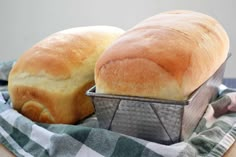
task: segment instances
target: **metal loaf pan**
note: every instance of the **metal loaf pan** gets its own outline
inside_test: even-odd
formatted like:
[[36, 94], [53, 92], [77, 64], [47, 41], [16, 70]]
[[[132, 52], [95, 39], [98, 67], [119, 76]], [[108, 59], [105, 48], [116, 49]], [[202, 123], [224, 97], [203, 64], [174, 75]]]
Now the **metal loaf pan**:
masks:
[[150, 141], [168, 145], [187, 139], [192, 133], [196, 127], [203, 115], [210, 101], [211, 101], [218, 95], [218, 91], [217, 87], [222, 83], [225, 67], [226, 62], [225, 61], [215, 73], [190, 96], [188, 100], [184, 101], [176, 101], [156, 99], [138, 97], [128, 96], [101, 94], [94, 92], [96, 91], [95, 86], [88, 90], [86, 94], [91, 97], [95, 108], [95, 112], [99, 123], [99, 127], [124, 134], [136, 137]]

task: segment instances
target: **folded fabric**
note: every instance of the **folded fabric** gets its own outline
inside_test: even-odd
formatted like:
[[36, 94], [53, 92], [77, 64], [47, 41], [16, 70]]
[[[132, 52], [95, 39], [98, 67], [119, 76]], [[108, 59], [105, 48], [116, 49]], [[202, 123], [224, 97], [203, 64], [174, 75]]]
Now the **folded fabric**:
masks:
[[217, 117], [221, 116], [222, 115], [227, 113], [234, 112], [236, 111], [236, 90], [231, 88], [227, 88], [226, 86], [221, 85], [221, 90], [222, 88], [225, 90], [220, 91], [220, 96], [213, 102], [211, 104], [214, 109], [215, 113], [214, 111], [214, 116]]
[[6, 62], [1, 62], [0, 65], [0, 80], [4, 80], [7, 81], [8, 80], [8, 76], [11, 69], [15, 61], [10, 61]]

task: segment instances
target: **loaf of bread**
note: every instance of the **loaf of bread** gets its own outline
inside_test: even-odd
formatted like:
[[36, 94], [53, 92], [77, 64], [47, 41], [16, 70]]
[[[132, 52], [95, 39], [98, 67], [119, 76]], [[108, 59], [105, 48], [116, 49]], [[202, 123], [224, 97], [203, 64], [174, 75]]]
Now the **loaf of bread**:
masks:
[[94, 85], [94, 68], [97, 59], [110, 44], [119, 36], [125, 32], [122, 29], [110, 26], [89, 26], [85, 27], [79, 27], [61, 31], [53, 34], [35, 45], [27, 51], [19, 58], [9, 74], [9, 92], [14, 108], [27, 117], [34, 121], [46, 123], [56, 123], [73, 124], [93, 113], [94, 109], [89, 97], [85, 96], [85, 92]]
[[117, 39], [101, 56], [98, 60], [95, 67], [95, 76], [96, 92], [119, 95], [137, 96], [173, 100], [186, 100], [190, 94], [205, 82], [220, 66], [226, 60], [229, 48], [229, 41], [228, 36], [225, 30], [216, 20], [209, 16], [198, 12], [182, 10], [177, 10], [162, 13], [151, 17], [139, 23]]

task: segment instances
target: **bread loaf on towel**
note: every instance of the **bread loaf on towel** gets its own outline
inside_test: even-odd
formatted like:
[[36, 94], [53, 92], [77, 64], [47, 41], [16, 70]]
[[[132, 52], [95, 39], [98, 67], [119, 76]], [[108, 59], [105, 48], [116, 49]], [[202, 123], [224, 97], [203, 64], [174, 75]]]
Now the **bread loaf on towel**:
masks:
[[84, 118], [94, 112], [94, 109], [89, 97], [85, 96], [85, 92], [92, 86], [94, 85], [94, 69], [96, 60], [100, 55], [117, 37], [121, 35], [124, 31], [118, 28], [110, 26], [89, 26], [85, 27], [73, 28], [55, 33], [35, 45], [21, 56], [14, 66], [9, 75], [9, 91], [13, 106], [17, 110], [27, 117], [37, 122], [54, 123], [65, 123], [72, 124]]
[[175, 11], [164, 12], [145, 20], [133, 27], [115, 41], [103, 54], [96, 63], [95, 80], [97, 93], [106, 93], [120, 95], [138, 96], [172, 100], [186, 100], [190, 94], [209, 78], [219, 68], [222, 63], [226, 60], [229, 48], [229, 41], [228, 36], [224, 29], [216, 20], [209, 16], [201, 13], [190, 11], [179, 10]]

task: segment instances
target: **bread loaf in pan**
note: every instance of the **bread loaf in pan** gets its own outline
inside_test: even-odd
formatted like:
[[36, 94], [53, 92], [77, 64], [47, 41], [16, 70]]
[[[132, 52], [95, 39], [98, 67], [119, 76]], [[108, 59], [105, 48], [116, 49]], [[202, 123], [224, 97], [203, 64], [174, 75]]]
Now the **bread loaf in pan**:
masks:
[[229, 41], [227, 33], [218, 21], [207, 15], [192, 11], [179, 10], [175, 11], [164, 12], [149, 18], [139, 23], [117, 39], [101, 56], [96, 63], [95, 73], [96, 93], [106, 93], [118, 95], [123, 95], [147, 97], [172, 100], [186, 100], [193, 91], [206, 81], [209, 77], [213, 75], [223, 62], [226, 60], [229, 48]]
[[37, 122], [52, 123], [65, 123], [72, 124], [80, 120], [93, 113], [94, 109], [92, 104], [87, 96], [85, 96], [85, 92], [94, 85], [94, 69], [96, 60], [113, 41], [124, 32], [122, 29], [110, 26], [88, 26], [86, 27], [81, 27], [73, 28], [55, 33], [36, 44], [19, 58], [9, 74], [9, 92], [13, 105], [13, 107], [27, 117]]

